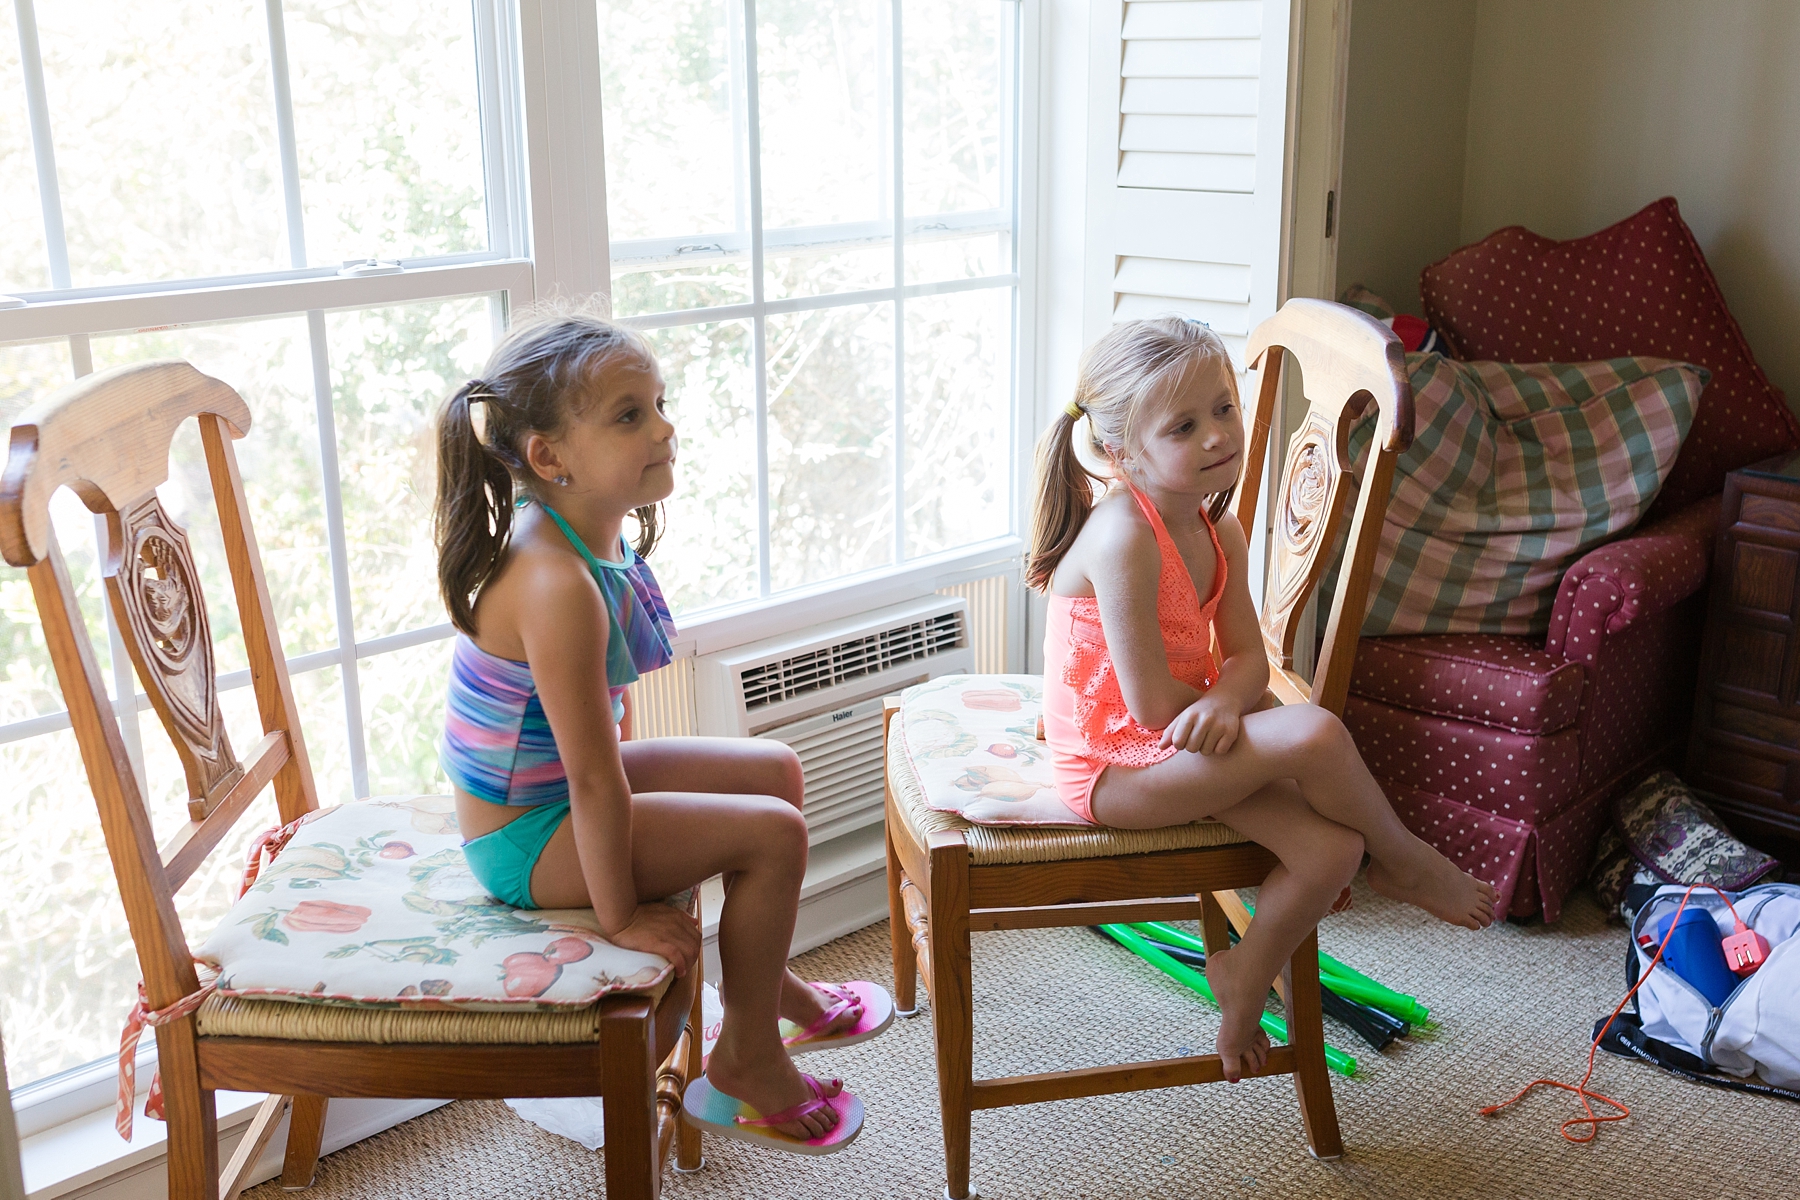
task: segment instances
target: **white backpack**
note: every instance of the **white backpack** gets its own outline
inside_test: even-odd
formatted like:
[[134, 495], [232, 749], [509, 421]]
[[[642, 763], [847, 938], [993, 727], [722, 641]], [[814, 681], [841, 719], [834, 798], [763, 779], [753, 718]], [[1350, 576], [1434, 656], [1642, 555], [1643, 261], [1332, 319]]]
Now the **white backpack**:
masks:
[[[1664, 962], [1644, 978], [1657, 947], [1654, 935], [1659, 922], [1678, 908], [1686, 886], [1664, 885], [1639, 910], [1633, 923], [1627, 971], [1629, 984], [1645, 979], [1634, 1000], [1642, 1034], [1697, 1059], [1705, 1067], [1744, 1079], [1756, 1073], [1774, 1089], [1800, 1089], [1800, 936], [1800, 885], [1760, 884], [1733, 895], [1731, 900], [1744, 923], [1767, 939], [1771, 950], [1762, 967], [1738, 983], [1725, 1002], [1715, 1009], [1701, 993]], [[1737, 929], [1729, 907], [1712, 888], [1700, 887], [1689, 898], [1686, 905], [1711, 915], [1723, 938]], [[1628, 1032], [1625, 1048], [1639, 1057], [1659, 1061], [1656, 1049], [1633, 1048]], [[1690, 1065], [1677, 1062], [1657, 1062], [1674, 1070]]]

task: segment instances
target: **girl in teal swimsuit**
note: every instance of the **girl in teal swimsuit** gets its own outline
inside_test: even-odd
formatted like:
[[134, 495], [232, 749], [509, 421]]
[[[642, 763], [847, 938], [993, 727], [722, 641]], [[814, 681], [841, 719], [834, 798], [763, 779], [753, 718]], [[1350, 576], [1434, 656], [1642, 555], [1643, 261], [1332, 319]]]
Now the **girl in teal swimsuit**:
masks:
[[[822, 1082], [795, 1070], [789, 1052], [871, 1037], [871, 1009], [892, 1010], [880, 988], [806, 984], [785, 968], [808, 850], [799, 762], [787, 747], [764, 739], [664, 738], [631, 742], [627, 684], [672, 660], [670, 613], [645, 559], [657, 540], [659, 504], [673, 491], [677, 439], [664, 410], [664, 386], [655, 358], [641, 336], [595, 317], [555, 316], [517, 328], [497, 347], [485, 370], [451, 396], [440, 417], [436, 525], [441, 593], [456, 629], [442, 762], [454, 786], [469, 867], [492, 895], [521, 908], [591, 907], [609, 941], [665, 957], [684, 976], [701, 952], [699, 930], [687, 914], [658, 901], [722, 873], [729, 889], [718, 927], [725, 1019], [705, 1082], [712, 1111], [731, 1106], [735, 1135], [817, 1153], [848, 1141], [860, 1123], [860, 1104], [834, 1080]], [[626, 516], [637, 520], [635, 545], [622, 537]]]

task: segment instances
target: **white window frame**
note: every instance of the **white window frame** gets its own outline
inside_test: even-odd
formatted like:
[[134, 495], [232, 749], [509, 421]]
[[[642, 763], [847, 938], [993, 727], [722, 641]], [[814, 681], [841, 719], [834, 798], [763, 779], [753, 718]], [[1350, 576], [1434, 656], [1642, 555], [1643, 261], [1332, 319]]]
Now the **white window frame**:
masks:
[[[368, 771], [358, 675], [361, 660], [447, 638], [454, 632], [447, 622], [358, 641], [351, 603], [324, 316], [327, 312], [495, 294], [494, 327], [503, 328], [506, 308], [523, 300], [610, 292], [597, 17], [594, 5], [544, 0], [472, 0], [490, 246], [488, 251], [394, 260], [383, 274], [364, 274], [307, 261], [281, 0], [265, 0], [290, 266], [258, 274], [76, 288], [71, 285], [33, 0], [15, 0], [52, 286], [0, 299], [0, 344], [67, 339], [76, 378], [92, 372], [90, 338], [98, 334], [305, 314], [309, 329], [337, 633], [335, 647], [288, 658], [292, 674], [338, 666], [342, 673], [353, 787], [367, 795]], [[1001, 537], [930, 556], [904, 559], [903, 452], [903, 326], [896, 326], [896, 565], [781, 593], [769, 593], [766, 458], [759, 454], [759, 593], [753, 601], [706, 611], [684, 622], [675, 651], [684, 656], [709, 652], [929, 592], [995, 563], [1017, 563], [1037, 414], [1037, 198], [1040, 0], [975, 0], [1017, 7], [1012, 197], [1015, 269], [1001, 276], [904, 286], [904, 222], [895, 227], [895, 287], [775, 302], [762, 298], [761, 244], [752, 246], [756, 294], [752, 304], [645, 316], [629, 322], [644, 329], [752, 317], [759, 334], [768, 315], [888, 300], [899, 310], [908, 298], [1008, 286], [1014, 291], [1009, 533]], [[22, 1139], [111, 1105], [115, 1067], [106, 1059], [23, 1085], [11, 1092]], [[135, 766], [143, 770], [138, 718], [151, 704], [136, 682], [108, 608], [103, 607], [112, 649], [115, 705]], [[0, 726], [0, 744], [71, 728], [66, 710]], [[757, 424], [760, 447], [766, 410], [759, 335]], [[94, 1146], [94, 1156], [142, 1157], [115, 1140]], [[140, 1050], [140, 1080], [148, 1083], [155, 1045], [148, 1038]], [[220, 691], [248, 687], [248, 670], [221, 675]], [[658, 252], [651, 243], [620, 243], [633, 256]], [[839, 238], [851, 231], [830, 228], [803, 234]], [[958, 217], [973, 228], [992, 214]]]

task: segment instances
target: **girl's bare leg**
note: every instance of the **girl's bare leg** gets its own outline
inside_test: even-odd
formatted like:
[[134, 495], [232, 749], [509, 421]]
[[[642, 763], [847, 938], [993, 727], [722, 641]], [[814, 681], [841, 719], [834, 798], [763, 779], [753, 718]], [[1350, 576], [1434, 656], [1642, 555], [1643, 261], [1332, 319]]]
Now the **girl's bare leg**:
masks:
[[[621, 755], [632, 792], [688, 791], [774, 796], [800, 810], [804, 797], [804, 784], [799, 761], [791, 749], [781, 743], [761, 738], [651, 738], [621, 743]], [[783, 972], [778, 1014], [804, 1029], [820, 1018], [836, 1001], [804, 981], [790, 969]], [[825, 1034], [855, 1025], [859, 1015], [854, 1011], [846, 1011], [820, 1031]], [[726, 876], [727, 893], [734, 880]]]
[[[709, 1060], [708, 1075], [719, 1088], [766, 1115], [810, 1100], [813, 1095], [779, 1038], [778, 1009], [806, 859], [807, 834], [800, 811], [775, 796], [682, 792], [653, 792], [633, 795], [633, 869], [637, 895], [645, 902], [676, 893], [720, 873], [734, 876], [720, 919], [719, 946], [724, 988], [731, 997], [719, 1039]], [[531, 876], [532, 896], [544, 907], [580, 906], [589, 903], [570, 822], [566, 819], [546, 846]], [[828, 1108], [776, 1128], [797, 1137], [815, 1137], [828, 1131], [838, 1120]]]
[[[1276, 779], [1293, 779], [1307, 805], [1321, 817], [1361, 833], [1371, 860], [1369, 882], [1377, 892], [1421, 907], [1444, 921], [1479, 930], [1493, 921], [1496, 892], [1492, 886], [1461, 871], [1402, 824], [1367, 769], [1340, 720], [1313, 705], [1296, 705], [1245, 714], [1238, 742], [1224, 755], [1204, 755], [1182, 752], [1147, 768], [1109, 767], [1096, 783], [1092, 801], [1096, 821], [1118, 827], [1151, 828], [1213, 817]], [[1292, 870], [1306, 871], [1305, 863], [1289, 863]]]
[[1260, 885], [1253, 921], [1235, 947], [1209, 955], [1206, 974], [1220, 1003], [1222, 1023], [1217, 1045], [1227, 1079], [1235, 1081], [1243, 1070], [1261, 1070], [1270, 1044], [1259, 1024], [1270, 986], [1306, 936], [1333, 907], [1360, 865], [1365, 843], [1358, 833], [1318, 815], [1305, 801], [1291, 780], [1269, 784], [1215, 817], [1275, 853], [1282, 861]]

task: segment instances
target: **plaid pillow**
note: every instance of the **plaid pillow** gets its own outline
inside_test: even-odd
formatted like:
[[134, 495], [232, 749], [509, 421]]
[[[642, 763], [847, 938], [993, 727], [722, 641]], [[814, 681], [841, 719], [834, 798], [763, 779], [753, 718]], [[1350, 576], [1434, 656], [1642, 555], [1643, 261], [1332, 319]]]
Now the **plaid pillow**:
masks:
[[[1364, 636], [1475, 632], [1542, 636], [1547, 630], [1558, 584], [1566, 568], [1587, 550], [1634, 525], [1652, 503], [1680, 448], [1708, 373], [1688, 364], [1641, 357], [1573, 364], [1523, 364], [1454, 361], [1438, 354], [1407, 354], [1416, 414], [1414, 444], [1400, 456], [1373, 576]], [[1373, 412], [1352, 428], [1348, 447], [1359, 474], [1365, 468], [1374, 425]]]

